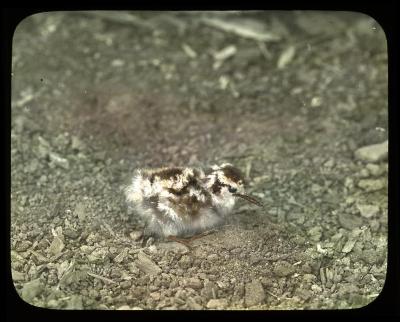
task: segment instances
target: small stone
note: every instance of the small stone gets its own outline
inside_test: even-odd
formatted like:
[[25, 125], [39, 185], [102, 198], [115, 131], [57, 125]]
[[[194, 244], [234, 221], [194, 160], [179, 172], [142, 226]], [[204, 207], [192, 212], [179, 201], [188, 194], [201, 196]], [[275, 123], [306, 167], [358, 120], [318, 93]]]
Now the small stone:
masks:
[[322, 228], [319, 226], [317, 226], [312, 228], [307, 232], [311, 240], [315, 241], [319, 241], [321, 239], [322, 235]]
[[321, 189], [321, 186], [315, 183], [313, 183], [311, 187], [311, 192], [315, 195], [319, 195], [321, 191], [322, 187]]
[[49, 157], [52, 163], [56, 165], [65, 169], [69, 169], [69, 162], [67, 159], [63, 158], [56, 153], [54, 152], [49, 152]]
[[218, 259], [218, 255], [216, 254], [211, 254], [207, 256], [207, 260], [212, 261], [216, 261]]
[[357, 186], [368, 192], [371, 192], [380, 190], [385, 188], [386, 186], [386, 181], [383, 177], [382, 179], [364, 179], [359, 181]]
[[318, 107], [322, 105], [322, 98], [320, 97], [313, 97], [311, 101], [311, 107]]
[[174, 252], [175, 253], [185, 254], [189, 252], [189, 251], [188, 247], [181, 243], [175, 242], [169, 242], [167, 243], [162, 243], [158, 244], [158, 248], [161, 249]]
[[202, 282], [197, 278], [190, 278], [185, 281], [185, 286], [196, 290], [201, 289], [203, 286]]
[[59, 308], [60, 306], [59, 301], [55, 299], [50, 299], [47, 303], [47, 307], [52, 308]]
[[69, 238], [74, 239], [78, 238], [80, 235], [80, 234], [77, 230], [70, 228], [65, 228], [64, 235]]
[[99, 247], [101, 248], [94, 249], [92, 253], [87, 256], [89, 262], [93, 263], [100, 262], [104, 262], [108, 256], [109, 254], [108, 248], [104, 247]]
[[261, 304], [264, 302], [265, 298], [265, 293], [262, 284], [259, 280], [254, 280], [250, 283], [245, 284], [245, 305], [248, 307], [256, 305]]
[[46, 159], [49, 154], [49, 152], [51, 148], [49, 143], [43, 137], [39, 136], [38, 137], [38, 141], [37, 152], [37, 156], [44, 159], [45, 157]]
[[187, 300], [187, 304], [189, 308], [195, 310], [199, 310], [203, 309], [202, 305], [198, 304], [193, 298], [189, 297]]
[[121, 67], [125, 65], [125, 61], [124, 61], [120, 59], [115, 59], [111, 62], [111, 66], [114, 67]]
[[228, 305], [227, 299], [212, 299], [208, 301], [206, 306], [210, 309], [222, 309], [227, 307]]
[[37, 296], [43, 291], [43, 286], [40, 280], [40, 278], [33, 280], [24, 284], [22, 289], [21, 292], [21, 296], [23, 300], [29, 303]]
[[368, 178], [370, 175], [369, 171], [365, 168], [364, 168], [360, 170], [359, 175], [360, 178]]
[[33, 243], [27, 240], [23, 240], [23, 241], [17, 243], [17, 244], [15, 248], [16, 251], [19, 252], [23, 252], [29, 249], [32, 244]]
[[123, 262], [125, 258], [126, 258], [128, 253], [128, 249], [126, 247], [123, 251], [114, 258], [114, 262], [118, 263], [118, 264]]
[[83, 305], [82, 296], [80, 295], [72, 295], [70, 299], [68, 300], [67, 304], [66, 309], [78, 310], [82, 310], [83, 309]]
[[382, 167], [378, 165], [370, 163], [366, 165], [366, 168], [372, 176], [378, 176], [382, 175], [385, 171], [384, 167]]
[[191, 257], [187, 255], [183, 255], [179, 261], [178, 263], [180, 267], [186, 269], [192, 266], [192, 263], [193, 261]]
[[204, 287], [200, 292], [203, 298], [204, 297], [206, 299], [210, 299], [215, 298], [218, 294], [218, 289], [217, 285], [213, 282], [206, 282], [204, 283]]
[[361, 216], [362, 216], [366, 218], [370, 218], [376, 215], [379, 211], [379, 207], [375, 205], [358, 204], [357, 207], [360, 212]]
[[383, 142], [383, 143], [370, 145], [357, 149], [354, 154], [356, 159], [363, 160], [361, 161], [368, 162], [373, 162], [373, 163], [381, 161], [387, 159], [388, 153], [388, 142], [387, 140]]
[[17, 281], [23, 281], [25, 279], [25, 275], [23, 273], [13, 270], [12, 271], [12, 278], [14, 282]]
[[63, 241], [60, 237], [56, 236], [55, 236], [50, 246], [49, 247], [49, 252], [53, 255], [57, 255], [61, 253], [65, 246]]
[[138, 258], [135, 264], [140, 270], [147, 274], [152, 275], [156, 275], [160, 273], [162, 271], [160, 267], [156, 264], [143, 252], [139, 252], [138, 254]]
[[82, 203], [78, 203], [75, 208], [74, 212], [78, 217], [81, 222], [85, 220], [86, 216], [86, 208], [84, 204]]
[[382, 257], [382, 254], [377, 254], [377, 251], [373, 249], [368, 249], [370, 250], [364, 250], [361, 255], [361, 259], [366, 263], [369, 265], [373, 265], [381, 262], [386, 256], [386, 254], [385, 253]]
[[286, 261], [280, 261], [276, 263], [274, 268], [273, 270], [274, 274], [280, 277], [284, 277], [292, 274], [295, 272], [295, 268], [293, 265]]
[[161, 294], [158, 292], [154, 292], [149, 294], [151, 298], [152, 298], [156, 301], [159, 301], [161, 297]]
[[293, 293], [297, 296], [306, 301], [307, 300], [312, 296], [312, 294], [309, 290], [301, 288], [299, 288]]
[[132, 231], [130, 234], [130, 238], [134, 241], [139, 241], [143, 236], [143, 232], [141, 231]]
[[346, 177], [344, 184], [344, 186], [348, 189], [353, 189], [354, 187], [354, 180], [352, 178], [348, 177]]
[[330, 159], [324, 163], [324, 167], [328, 168], [332, 168], [335, 164], [335, 162], [333, 158]]
[[363, 223], [362, 219], [358, 216], [356, 215], [345, 213], [340, 213], [338, 217], [339, 224], [344, 228], [351, 230], [355, 228], [360, 227]]
[[76, 136], [72, 136], [71, 141], [71, 148], [74, 150], [78, 151], [82, 151], [85, 147], [85, 146], [81, 140], [77, 137]]
[[318, 285], [317, 284], [313, 284], [311, 287], [311, 290], [315, 292], [315, 293], [319, 293], [322, 292], [322, 288]]
[[343, 254], [344, 253], [350, 253], [353, 248], [356, 242], [356, 240], [352, 239], [347, 241], [342, 249]]
[[121, 289], [126, 289], [130, 288], [132, 284], [131, 281], [127, 280], [126, 281], [122, 281], [120, 284]]
[[125, 305], [118, 307], [117, 310], [130, 310], [131, 309], [128, 305]]

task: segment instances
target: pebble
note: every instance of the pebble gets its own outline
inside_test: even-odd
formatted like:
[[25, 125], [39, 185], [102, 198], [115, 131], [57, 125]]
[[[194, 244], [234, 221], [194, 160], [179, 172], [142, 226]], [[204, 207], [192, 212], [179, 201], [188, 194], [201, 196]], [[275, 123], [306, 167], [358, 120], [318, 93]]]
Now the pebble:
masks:
[[207, 256], [207, 260], [211, 261], [215, 261], [219, 258], [217, 254], [211, 254]]
[[307, 232], [311, 240], [315, 241], [319, 241], [321, 239], [322, 235], [322, 228], [318, 226], [316, 226], [312, 228]]
[[347, 241], [343, 247], [342, 250], [343, 253], [347, 253], [351, 252], [351, 251], [353, 248], [356, 242], [356, 240], [355, 239], [351, 239]]
[[386, 187], [386, 179], [384, 178], [380, 178], [382, 179], [364, 179], [359, 181], [357, 186], [368, 192], [371, 192], [380, 190]]
[[126, 281], [122, 281], [120, 284], [121, 289], [126, 289], [130, 288], [132, 284], [131, 281], [127, 280]]
[[162, 243], [158, 244], [158, 248], [164, 250], [171, 251], [175, 253], [185, 254], [189, 252], [189, 248], [183, 244], [182, 243], [174, 242], [168, 242], [166, 243]]
[[143, 232], [139, 230], [137, 231], [132, 231], [130, 234], [130, 238], [134, 241], [138, 241], [142, 238], [143, 234]]
[[189, 297], [187, 300], [187, 304], [190, 309], [197, 310], [201, 310], [203, 308], [202, 305], [198, 304], [193, 298]]
[[160, 267], [151, 260], [145, 253], [141, 252], [138, 253], [138, 258], [135, 264], [140, 270], [147, 274], [152, 275], [156, 275], [160, 273], [162, 271]]
[[258, 280], [254, 280], [250, 283], [245, 284], [245, 305], [248, 307], [256, 305], [261, 304], [264, 302], [265, 298], [265, 293], [262, 285], [260, 281]]
[[292, 274], [295, 272], [295, 268], [293, 265], [286, 261], [280, 261], [276, 263], [274, 268], [273, 270], [274, 274], [280, 277], [284, 277]]
[[71, 148], [74, 150], [78, 151], [82, 151], [85, 147], [85, 146], [81, 140], [77, 137], [76, 136], [72, 136], [71, 141]]
[[210, 309], [222, 309], [227, 307], [228, 305], [227, 299], [212, 299], [208, 301], [206, 306]]
[[21, 281], [25, 279], [25, 275], [22, 273], [18, 271], [14, 270], [12, 270], [12, 278], [14, 282], [17, 281]]
[[74, 214], [78, 216], [78, 217], [81, 222], [85, 220], [86, 216], [86, 208], [84, 204], [82, 203], [78, 203], [75, 208], [74, 213]]
[[375, 205], [359, 204], [358, 203], [357, 207], [360, 212], [361, 216], [365, 217], [366, 218], [370, 218], [376, 215], [379, 211], [379, 207]]
[[201, 289], [203, 286], [202, 282], [197, 278], [188, 278], [190, 279], [186, 279], [184, 283], [185, 286], [197, 290], [197, 289]]
[[[369, 265], [373, 265], [380, 261], [381, 260], [380, 257], [383, 257], [383, 261], [384, 260], [385, 255], [380, 254], [378, 255], [376, 251], [373, 249], [367, 249], [362, 252], [361, 257], [362, 260]], [[382, 256], [379, 256], [380, 255]]]
[[130, 307], [128, 305], [125, 305], [118, 307], [117, 310], [130, 310]]
[[187, 255], [183, 255], [179, 261], [178, 263], [181, 268], [187, 269], [192, 266], [192, 263], [193, 261], [191, 257]]
[[338, 220], [340, 225], [344, 228], [351, 230], [355, 228], [360, 227], [363, 223], [362, 219], [359, 216], [342, 212], [338, 216]]
[[21, 292], [21, 296], [25, 301], [29, 303], [37, 296], [43, 291], [43, 286], [40, 280], [40, 278], [33, 280], [24, 284], [22, 289]]
[[211, 299], [216, 297], [217, 295], [218, 289], [217, 285], [213, 282], [209, 282], [209, 281], [204, 283], [204, 287], [201, 291], [201, 296], [207, 299]]
[[124, 249], [123, 249], [121, 253], [120, 253], [114, 258], [114, 262], [118, 263], [118, 264], [123, 262], [126, 257], [127, 257], [128, 253], [128, 249], [126, 248]]
[[387, 159], [388, 153], [388, 142], [387, 140], [379, 144], [375, 144], [363, 147], [356, 150], [354, 154], [355, 158], [365, 162], [371, 162], [373, 163], [381, 161]]
[[322, 288], [318, 285], [317, 284], [313, 284], [311, 287], [311, 290], [317, 293], [318, 293], [322, 292]]
[[74, 229], [70, 228], [65, 228], [64, 235], [69, 238], [74, 239], [78, 238], [80, 236], [80, 232]]
[[52, 163], [56, 165], [65, 169], [69, 169], [69, 162], [67, 159], [63, 158], [56, 153], [54, 152], [49, 152], [49, 157]]
[[19, 252], [23, 252], [29, 249], [32, 244], [33, 243], [27, 240], [22, 240], [24, 241], [19, 242], [15, 248], [16, 251]]
[[63, 241], [60, 237], [56, 236], [55, 236], [50, 246], [49, 247], [49, 252], [54, 255], [57, 255], [61, 253], [65, 246]]
[[161, 297], [161, 296], [160, 292], [154, 292], [149, 294], [151, 298], [152, 298], [156, 301], [159, 301]]
[[82, 296], [80, 295], [72, 295], [70, 299], [68, 300], [67, 304], [66, 309], [81, 310], [83, 309], [83, 305]]
[[366, 168], [372, 176], [378, 176], [382, 175], [385, 171], [385, 168], [381, 166], [374, 164], [370, 163], [366, 165]]
[[118, 306], [117, 310], [143, 310], [142, 308], [138, 307], [131, 307], [127, 305], [123, 305], [119, 307]]

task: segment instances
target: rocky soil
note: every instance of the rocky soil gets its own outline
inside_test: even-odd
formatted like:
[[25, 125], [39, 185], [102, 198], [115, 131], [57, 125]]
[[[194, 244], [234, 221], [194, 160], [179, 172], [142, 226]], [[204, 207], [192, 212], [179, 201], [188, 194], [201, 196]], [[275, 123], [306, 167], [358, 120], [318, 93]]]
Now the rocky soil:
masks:
[[[205, 309], [297, 309], [354, 308], [366, 305], [377, 297], [385, 282], [387, 245], [387, 60], [385, 36], [378, 24], [369, 17], [353, 13], [265, 12], [188, 13], [145, 12], [106, 13], [102, 12], [41, 13], [26, 19], [16, 29], [13, 45], [11, 160], [11, 270], [16, 291], [25, 301], [39, 307], [71, 309]], [[142, 244], [142, 224], [126, 207], [123, 192], [135, 168], [165, 165], [202, 166], [226, 161], [233, 163], [245, 172], [249, 180], [248, 190], [267, 205], [262, 209], [240, 202], [226, 224], [216, 232], [193, 242], [191, 250], [179, 243], [151, 239]]]

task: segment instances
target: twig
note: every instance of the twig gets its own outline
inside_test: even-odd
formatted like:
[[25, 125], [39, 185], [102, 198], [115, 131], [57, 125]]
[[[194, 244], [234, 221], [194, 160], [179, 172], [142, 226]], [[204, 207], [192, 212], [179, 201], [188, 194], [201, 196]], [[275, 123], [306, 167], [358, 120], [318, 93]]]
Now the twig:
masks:
[[282, 38], [278, 35], [270, 32], [264, 31], [258, 31], [253, 28], [247, 27], [237, 22], [227, 21], [221, 19], [213, 18], [201, 18], [202, 22], [207, 25], [221, 30], [235, 34], [244, 38], [247, 38], [263, 42], [272, 41], [278, 41]]
[[266, 291], [266, 292], [279, 300], [280, 300], [280, 297], [279, 297], [271, 292], [267, 290]]
[[88, 275], [101, 280], [107, 282], [112, 283], [116, 283], [116, 282], [110, 279], [96, 274], [89, 272], [87, 272]]
[[100, 18], [114, 22], [120, 23], [137, 25], [137, 26], [146, 28], [155, 29], [154, 28], [153, 24], [143, 20], [132, 14], [131, 13], [121, 12], [115, 13], [117, 12], [101, 11], [96, 11], [92, 12], [85, 13], [83, 14], [87, 15]]

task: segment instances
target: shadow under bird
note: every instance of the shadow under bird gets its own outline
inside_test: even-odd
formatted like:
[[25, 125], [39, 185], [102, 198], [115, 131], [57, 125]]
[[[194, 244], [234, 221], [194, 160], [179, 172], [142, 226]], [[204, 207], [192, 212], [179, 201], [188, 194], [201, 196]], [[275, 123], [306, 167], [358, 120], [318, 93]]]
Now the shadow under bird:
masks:
[[[134, 209], [135, 213], [145, 221], [146, 225], [145, 232], [158, 237], [162, 237], [181, 242], [189, 241], [202, 236], [214, 228], [222, 224], [227, 215], [231, 213], [237, 199], [240, 198], [261, 207], [263, 203], [245, 193], [244, 186], [244, 176], [237, 168], [227, 162], [220, 165], [215, 165], [205, 171], [201, 169], [186, 167], [170, 167], [154, 169], [136, 169], [132, 182], [125, 190], [126, 201]], [[191, 237], [185, 240], [181, 238]]]

